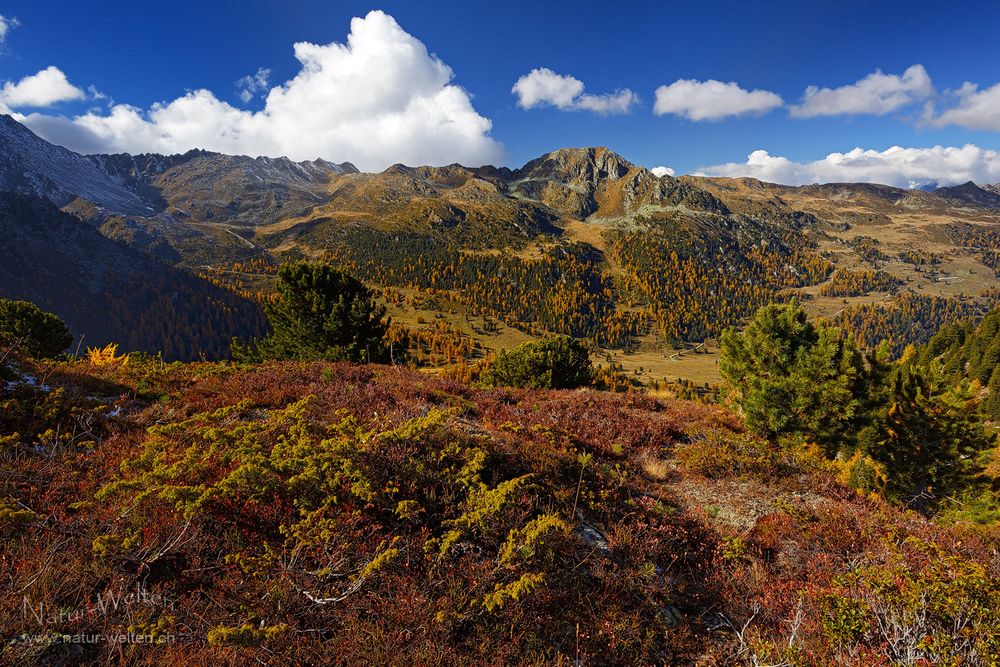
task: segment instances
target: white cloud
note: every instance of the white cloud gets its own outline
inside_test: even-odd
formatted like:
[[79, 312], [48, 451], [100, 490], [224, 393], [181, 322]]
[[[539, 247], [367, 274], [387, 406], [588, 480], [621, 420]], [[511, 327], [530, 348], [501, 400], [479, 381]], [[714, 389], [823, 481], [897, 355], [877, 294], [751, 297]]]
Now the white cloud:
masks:
[[577, 97], [583, 93], [584, 87], [583, 82], [569, 75], [560, 75], [547, 68], [535, 68], [530, 73], [520, 77], [510, 91], [518, 97], [518, 105], [526, 110], [542, 106], [552, 106], [564, 110], [572, 110]]
[[207, 90], [196, 90], [170, 102], [155, 104], [148, 111], [124, 104], [114, 105], [108, 114], [88, 113], [70, 119], [33, 114], [24, 121], [47, 140], [84, 152], [108, 151], [177, 153], [196, 148], [236, 154], [288, 156], [294, 159], [326, 158], [337, 161], [350, 160], [363, 169], [380, 169], [398, 161], [413, 164], [445, 164], [457, 161], [475, 165], [501, 160], [502, 147], [490, 137], [491, 121], [475, 112], [468, 92], [452, 83], [453, 71], [385, 13], [373, 10], [364, 18], [353, 18], [346, 43], [321, 45], [300, 41], [293, 48], [302, 68], [293, 79], [268, 91], [263, 110], [255, 112], [234, 108]]
[[624, 89], [612, 93], [600, 95], [584, 94], [577, 99], [577, 106], [582, 109], [605, 115], [612, 114], [623, 114], [629, 112], [634, 104], [640, 102], [638, 97], [632, 90]]
[[234, 83], [238, 90], [238, 95], [244, 103], [250, 102], [258, 92], [268, 90], [269, 78], [272, 70], [265, 68], [259, 68], [255, 74], [242, 77]]
[[675, 174], [674, 169], [664, 166], [657, 166], [650, 170], [652, 174], [658, 177], [669, 176], [674, 176]]
[[16, 17], [6, 17], [0, 14], [0, 45], [2, 45], [10, 31], [14, 28], [18, 27], [20, 23]]
[[966, 82], [958, 91], [951, 91], [951, 96], [957, 99], [957, 105], [942, 112], [939, 116], [930, 118], [930, 123], [937, 126], [948, 125], [955, 125], [971, 129], [1000, 131], [1000, 83], [980, 91], [976, 84]]
[[745, 163], [729, 163], [706, 168], [701, 171], [707, 175], [733, 177], [750, 176], [764, 181], [793, 185], [838, 182], [870, 182], [902, 187], [946, 186], [972, 181], [983, 184], [1000, 182], [1000, 152], [968, 144], [962, 147], [906, 148], [895, 146], [883, 151], [867, 150], [856, 148], [846, 153], [831, 153], [823, 159], [805, 163], [794, 162], [784, 157], [774, 156], [763, 150], [754, 151]]
[[783, 104], [781, 97], [773, 92], [762, 90], [747, 91], [734, 82], [725, 83], [715, 80], [700, 81], [691, 79], [680, 79], [669, 85], [661, 85], [655, 92], [654, 114], [659, 115], [672, 114], [696, 121], [707, 120], [718, 120], [726, 117], [750, 114], [764, 114]]
[[59, 102], [84, 99], [86, 95], [83, 90], [71, 84], [63, 72], [55, 66], [51, 66], [33, 75], [27, 76], [17, 82], [5, 81], [0, 92], [0, 103], [12, 108], [17, 107], [47, 107]]
[[807, 118], [823, 116], [861, 114], [884, 115], [932, 96], [935, 92], [930, 77], [922, 65], [916, 64], [906, 69], [902, 75], [883, 74], [879, 69], [853, 84], [832, 89], [809, 86], [806, 90], [801, 104], [790, 107], [790, 116], [798, 118]]
[[518, 79], [510, 92], [518, 97], [517, 105], [525, 109], [549, 106], [565, 111], [586, 110], [605, 115], [627, 113], [639, 100], [638, 96], [632, 91], [626, 88], [608, 94], [596, 95], [584, 93], [584, 83], [571, 75], [561, 75], [547, 68], [537, 68]]

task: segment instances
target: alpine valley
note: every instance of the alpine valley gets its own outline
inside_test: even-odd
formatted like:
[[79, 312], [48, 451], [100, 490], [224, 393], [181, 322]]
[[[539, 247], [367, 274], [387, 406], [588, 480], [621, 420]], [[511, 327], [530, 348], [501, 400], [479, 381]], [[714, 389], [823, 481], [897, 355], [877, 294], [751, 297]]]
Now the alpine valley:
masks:
[[724, 328], [745, 322], [763, 303], [795, 299], [812, 315], [830, 318], [870, 345], [886, 338], [898, 354], [907, 344], [924, 342], [943, 325], [985, 312], [1000, 299], [1000, 186], [974, 183], [928, 191], [864, 184], [830, 184], [788, 187], [747, 179], [657, 176], [606, 148], [563, 148], [544, 155], [519, 168], [395, 165], [379, 173], [362, 173], [348, 162], [304, 162], [193, 151], [180, 155], [79, 155], [43, 140], [8, 115], [0, 117], [1, 297], [34, 301], [64, 318], [72, 332], [90, 346], [111, 342], [176, 359], [225, 357], [229, 334], [258, 335], [264, 326], [259, 306], [272, 292], [276, 267], [293, 258], [322, 258], [344, 267], [377, 289], [394, 322], [393, 336], [413, 351], [416, 364], [444, 370], [552, 332], [592, 341], [598, 363], [628, 373], [639, 383], [715, 384], [717, 336]]

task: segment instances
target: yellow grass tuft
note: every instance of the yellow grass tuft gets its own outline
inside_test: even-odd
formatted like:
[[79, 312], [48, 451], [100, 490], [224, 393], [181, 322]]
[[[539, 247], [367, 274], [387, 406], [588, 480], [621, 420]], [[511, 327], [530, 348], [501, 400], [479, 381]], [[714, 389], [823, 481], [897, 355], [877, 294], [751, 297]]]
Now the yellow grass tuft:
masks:
[[638, 458], [643, 471], [648, 478], [658, 481], [663, 481], [667, 479], [671, 470], [670, 464], [648, 451], [643, 451]]

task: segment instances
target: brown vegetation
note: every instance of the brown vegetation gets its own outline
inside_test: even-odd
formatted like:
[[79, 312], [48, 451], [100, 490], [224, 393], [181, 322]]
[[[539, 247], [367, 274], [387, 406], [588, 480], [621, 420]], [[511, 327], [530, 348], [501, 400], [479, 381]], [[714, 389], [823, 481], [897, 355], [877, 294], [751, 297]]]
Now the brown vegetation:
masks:
[[[836, 482], [838, 468], [808, 451], [784, 451], [742, 433], [736, 416], [719, 407], [629, 393], [477, 389], [398, 368], [319, 363], [274, 363], [252, 368], [138, 360], [125, 366], [20, 362], [18, 372], [38, 379], [0, 386], [0, 527], [2, 662], [14, 664], [119, 662], [133, 664], [451, 664], [573, 662], [592, 664], [913, 664], [960, 660], [965, 665], [991, 664], [998, 627], [996, 541], [987, 533], [938, 526], [852, 492]], [[155, 644], [61, 643], [62, 635], [129, 632], [161, 639]]]

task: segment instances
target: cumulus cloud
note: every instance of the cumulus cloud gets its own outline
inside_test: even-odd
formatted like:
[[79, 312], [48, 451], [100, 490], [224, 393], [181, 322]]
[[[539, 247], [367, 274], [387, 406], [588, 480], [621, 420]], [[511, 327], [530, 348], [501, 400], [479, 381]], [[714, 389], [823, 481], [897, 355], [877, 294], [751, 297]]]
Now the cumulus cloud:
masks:
[[242, 77], [235, 82], [240, 99], [245, 103], [249, 102], [255, 97], [257, 93], [268, 89], [269, 79], [272, 70], [265, 68], [259, 68], [255, 74]]
[[879, 69], [853, 84], [832, 89], [809, 86], [806, 90], [801, 104], [790, 107], [790, 116], [798, 118], [808, 118], [820, 116], [868, 114], [873, 115], [884, 115], [932, 96], [934, 89], [929, 75], [922, 65], [916, 64], [906, 69], [902, 75], [883, 74]]
[[0, 45], [2, 45], [10, 31], [14, 28], [18, 27], [20, 24], [17, 18], [13, 17], [6, 17], [0, 14]]
[[651, 173], [658, 177], [669, 176], [674, 176], [676, 172], [672, 168], [665, 166], [660, 165], [651, 169]]
[[547, 68], [535, 68], [530, 73], [520, 77], [513, 87], [511, 92], [518, 97], [517, 105], [525, 109], [530, 109], [542, 106], [552, 106], [564, 110], [573, 110], [575, 99], [583, 93], [584, 87], [583, 82], [569, 75], [561, 75]]
[[83, 90], [71, 84], [64, 73], [55, 66], [51, 66], [33, 75], [27, 76], [17, 82], [5, 81], [0, 89], [0, 102], [9, 108], [24, 107], [47, 107], [59, 102], [85, 99], [86, 95]]
[[302, 67], [293, 79], [268, 90], [263, 110], [253, 112], [232, 107], [207, 90], [194, 90], [173, 101], [155, 104], [147, 110], [117, 103], [106, 113], [89, 112], [71, 119], [31, 113], [24, 122], [44, 138], [82, 152], [148, 152], [175, 153], [197, 148], [235, 154], [286, 156], [299, 160], [320, 157], [338, 161], [350, 160], [363, 169], [380, 169], [398, 161], [413, 164], [445, 164], [457, 161], [476, 165], [502, 159], [502, 147], [490, 137], [491, 121], [477, 113], [466, 90], [452, 83], [453, 71], [387, 14], [374, 10], [365, 17], [353, 19], [346, 43], [316, 44], [300, 41], [293, 50]]
[[584, 94], [577, 99], [577, 104], [580, 109], [591, 111], [602, 115], [617, 114], [623, 114], [629, 112], [634, 104], [640, 102], [638, 97], [632, 90], [624, 89], [615, 92], [601, 95]]
[[773, 92], [758, 89], [750, 91], [744, 89], [734, 82], [725, 83], [717, 80], [700, 81], [691, 79], [681, 79], [669, 85], [661, 85], [655, 92], [654, 114], [661, 115], [672, 114], [696, 121], [707, 120], [717, 120], [732, 116], [764, 114], [783, 104], [781, 97]]
[[1000, 83], [981, 91], [976, 84], [966, 82], [958, 91], [950, 91], [950, 96], [958, 102], [952, 107], [947, 109], [937, 116], [929, 119], [931, 124], [939, 126], [948, 125], [955, 125], [971, 129], [1000, 131]]
[[838, 182], [862, 182], [877, 183], [906, 188], [953, 185], [972, 181], [983, 184], [1000, 182], [1000, 152], [968, 144], [961, 147], [904, 148], [897, 146], [881, 151], [857, 148], [845, 153], [832, 153], [820, 160], [805, 163], [795, 162], [784, 157], [771, 155], [765, 150], [753, 151], [745, 163], [729, 163], [706, 168], [701, 171], [707, 175], [733, 177], [750, 176], [764, 181], [793, 185]]
[[598, 95], [585, 93], [583, 82], [570, 75], [561, 75], [547, 68], [537, 68], [518, 79], [511, 92], [518, 97], [517, 105], [525, 109], [549, 106], [565, 111], [586, 110], [604, 115], [627, 113], [639, 100], [637, 95], [627, 88], [606, 94]]

